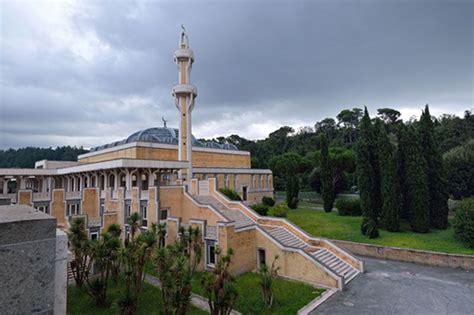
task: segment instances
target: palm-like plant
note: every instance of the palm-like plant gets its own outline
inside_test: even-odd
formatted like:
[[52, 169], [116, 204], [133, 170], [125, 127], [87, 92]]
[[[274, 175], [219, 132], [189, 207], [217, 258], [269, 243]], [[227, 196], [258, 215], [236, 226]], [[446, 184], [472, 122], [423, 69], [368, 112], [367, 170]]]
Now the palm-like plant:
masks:
[[92, 264], [89, 258], [90, 250], [90, 242], [88, 238], [85, 226], [85, 222], [84, 218], [75, 218], [72, 222], [71, 226], [69, 230], [68, 235], [71, 250], [74, 256], [74, 260], [70, 263], [76, 285], [81, 289], [87, 280]]
[[281, 268], [276, 266], [276, 262], [280, 256], [276, 255], [274, 259], [270, 268], [265, 265], [261, 266], [259, 273], [260, 277], [260, 285], [265, 306], [268, 308], [271, 308], [273, 304], [274, 298], [272, 287], [273, 282], [274, 278], [278, 276], [278, 270]]

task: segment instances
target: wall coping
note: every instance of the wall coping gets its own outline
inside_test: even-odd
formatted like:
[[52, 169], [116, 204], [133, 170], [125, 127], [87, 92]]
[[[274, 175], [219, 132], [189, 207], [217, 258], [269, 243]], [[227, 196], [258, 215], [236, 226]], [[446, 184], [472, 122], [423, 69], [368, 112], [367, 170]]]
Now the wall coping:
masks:
[[470, 270], [474, 270], [474, 255], [449, 253], [398, 247], [385, 246], [341, 240], [332, 239], [331, 241], [337, 245], [357, 255], [365, 256], [384, 259], [416, 263], [434, 266], [443, 267], [460, 268]]

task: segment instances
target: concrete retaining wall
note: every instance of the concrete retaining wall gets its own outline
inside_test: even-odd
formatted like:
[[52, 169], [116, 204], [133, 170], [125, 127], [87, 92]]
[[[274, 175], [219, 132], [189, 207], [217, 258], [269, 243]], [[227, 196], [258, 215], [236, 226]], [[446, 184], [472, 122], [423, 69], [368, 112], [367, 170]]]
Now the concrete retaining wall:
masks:
[[452, 254], [428, 251], [393, 247], [386, 247], [375, 245], [337, 240], [330, 240], [335, 244], [357, 255], [372, 257], [376, 258], [424, 264], [434, 266], [458, 268], [469, 270], [474, 270], [474, 255]]

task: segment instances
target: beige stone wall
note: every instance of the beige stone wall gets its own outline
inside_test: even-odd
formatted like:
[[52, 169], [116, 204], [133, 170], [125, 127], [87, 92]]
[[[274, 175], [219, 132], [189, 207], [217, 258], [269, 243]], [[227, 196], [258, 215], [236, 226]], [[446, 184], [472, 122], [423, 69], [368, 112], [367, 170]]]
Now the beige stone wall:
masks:
[[66, 210], [65, 193], [64, 189], [54, 189], [52, 192], [51, 211], [51, 215], [56, 218], [58, 226], [63, 227], [66, 225], [66, 220], [65, 216]]
[[83, 191], [83, 198], [81, 204], [81, 211], [82, 213], [87, 215], [88, 219], [95, 218], [100, 218], [99, 194], [99, 189], [97, 188], [85, 188]]
[[132, 187], [131, 192], [131, 214], [136, 212], [140, 214], [140, 201], [139, 188], [137, 187]]
[[181, 218], [183, 223], [188, 224], [189, 219], [206, 220], [208, 225], [215, 226], [221, 220], [219, 216], [212, 211], [207, 207], [200, 206], [193, 202], [189, 197], [184, 195], [183, 189], [180, 185], [175, 187], [160, 187], [160, 208], [169, 208], [169, 216]]
[[87, 157], [77, 160], [81, 163], [92, 163], [105, 161], [123, 158], [137, 159], [137, 149], [136, 147], [134, 148], [129, 148], [112, 152], [105, 153], [88, 157]]
[[[91, 163], [112, 160], [121, 158], [155, 160], [174, 161], [178, 161], [178, 149], [151, 148], [143, 147], [134, 147], [96, 155], [80, 159], [79, 162], [84, 163]], [[251, 168], [250, 155], [235, 154], [219, 152], [208, 152], [193, 150], [193, 167], [216, 167], [239, 168]]]
[[279, 275], [297, 280], [319, 285], [330, 287], [337, 287], [337, 280], [328, 275], [323, 269], [319, 267], [311, 260], [297, 252], [283, 251], [270, 240], [260, 233], [256, 233], [256, 247], [265, 249], [267, 264], [271, 264], [276, 254], [280, 258], [276, 261], [276, 265], [280, 267]]
[[247, 194], [247, 203], [251, 205], [254, 204], [260, 203], [262, 202], [262, 198], [265, 196], [269, 197], [274, 198], [273, 191], [265, 191], [261, 192], [259, 191], [255, 191]]
[[18, 194], [18, 204], [31, 206], [33, 205], [32, 200], [32, 191], [30, 190], [25, 190], [23, 191], [19, 191]]
[[108, 213], [104, 213], [103, 218], [103, 226], [102, 230], [103, 232], [106, 231], [111, 224], [118, 224], [121, 226], [122, 230], [122, 235], [124, 230], [123, 225], [118, 222], [118, 215], [119, 214], [110, 212]]
[[231, 272], [235, 274], [240, 274], [246, 272], [253, 271], [257, 269], [256, 247], [256, 230], [253, 229], [245, 231], [235, 233], [233, 230], [228, 234], [227, 239], [228, 245], [226, 246], [232, 248], [234, 252], [233, 260], [234, 262], [231, 267]]
[[148, 212], [147, 217], [148, 215], [148, 227], [151, 228], [152, 224], [158, 222], [157, 211], [158, 213], [158, 203], [156, 199], [157, 199], [157, 191], [158, 193], [157, 187], [149, 187], [148, 191], [149, 191]]

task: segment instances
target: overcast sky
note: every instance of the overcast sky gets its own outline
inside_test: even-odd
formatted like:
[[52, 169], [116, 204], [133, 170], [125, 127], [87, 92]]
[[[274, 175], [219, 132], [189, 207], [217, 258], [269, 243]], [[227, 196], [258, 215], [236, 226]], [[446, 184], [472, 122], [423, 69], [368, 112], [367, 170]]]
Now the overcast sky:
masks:
[[423, 105], [429, 103], [433, 114], [449, 113], [459, 115], [474, 107], [474, 0], [357, 1], [140, 1], [0, 1], [0, 148], [34, 146], [80, 145], [89, 147], [121, 139], [140, 129], [162, 125], [161, 117], [166, 116], [169, 126], [177, 126], [178, 113], [171, 97], [171, 88], [177, 81], [177, 69], [172, 60], [173, 51], [177, 48], [180, 25], [185, 23], [195, 58], [191, 79], [199, 93], [193, 114], [193, 132], [196, 138], [235, 134], [254, 139], [262, 138], [282, 125], [300, 126], [311, 125], [326, 117], [333, 117], [344, 108], [367, 106], [373, 115], [379, 107], [392, 107], [401, 111], [405, 119], [420, 112]]

